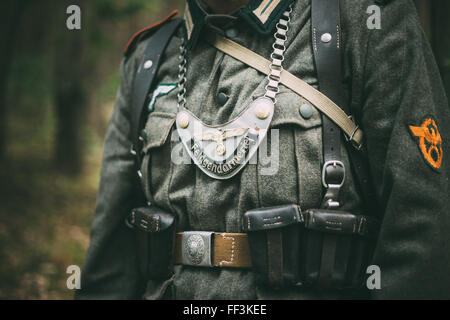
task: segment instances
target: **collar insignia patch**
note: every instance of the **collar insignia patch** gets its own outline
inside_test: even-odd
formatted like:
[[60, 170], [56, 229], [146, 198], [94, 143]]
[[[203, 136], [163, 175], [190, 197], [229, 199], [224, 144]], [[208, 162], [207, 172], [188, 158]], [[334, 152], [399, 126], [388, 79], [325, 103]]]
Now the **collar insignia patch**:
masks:
[[188, 110], [183, 108], [178, 114], [176, 122], [177, 130], [181, 141], [185, 149], [197, 167], [210, 177], [221, 180], [228, 179], [236, 175], [239, 171], [243, 169], [256, 152], [267, 134], [274, 112], [274, 103], [268, 98], [263, 97], [255, 100], [237, 117], [233, 120], [227, 123], [221, 125], [215, 126], [206, 125]]
[[[239, 9], [235, 13], [231, 14], [236, 17], [241, 18], [258, 33], [266, 35], [273, 33], [276, 25], [282, 15], [295, 0], [249, 0], [248, 4]], [[187, 46], [189, 50], [194, 46], [206, 22], [205, 21], [208, 16], [211, 17], [215, 15], [207, 12], [207, 8], [205, 8], [199, 4], [199, 0], [186, 0], [187, 3], [184, 15], [185, 25], [185, 35], [187, 39]]]
[[419, 143], [419, 148], [423, 156], [426, 163], [436, 170], [440, 169], [442, 165], [443, 157], [442, 139], [437, 125], [435, 121], [432, 117], [427, 117], [420, 126], [416, 126], [410, 125], [409, 128], [413, 136], [417, 138]]
[[195, 25], [194, 24], [189, 6], [189, 3], [186, 3], [186, 7], [184, 15], [185, 27], [186, 27], [187, 39], [190, 40], [192, 33], [193, 30]]
[[148, 110], [149, 112], [153, 112], [156, 101], [159, 97], [167, 95], [172, 91], [179, 85], [172, 83], [170, 84], [161, 84], [154, 90], [150, 101], [148, 106]]
[[254, 15], [260, 20], [262, 24], [265, 24], [276, 7], [277, 7], [281, 0], [265, 0], [261, 2], [261, 3], [253, 12]]

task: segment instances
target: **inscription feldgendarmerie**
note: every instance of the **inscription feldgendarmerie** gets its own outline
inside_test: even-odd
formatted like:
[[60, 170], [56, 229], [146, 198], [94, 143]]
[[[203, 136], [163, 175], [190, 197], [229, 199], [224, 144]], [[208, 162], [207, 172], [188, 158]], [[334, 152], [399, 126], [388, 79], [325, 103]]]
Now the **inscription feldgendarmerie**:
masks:
[[251, 144], [255, 142], [247, 136], [241, 141], [237, 149], [237, 150], [232, 158], [224, 163], [220, 163], [213, 160], [208, 157], [203, 151], [199, 143], [194, 140], [191, 140], [192, 145], [191, 150], [194, 157], [200, 166], [212, 173], [222, 176], [226, 175], [232, 172], [245, 162], [245, 159], [249, 151]]

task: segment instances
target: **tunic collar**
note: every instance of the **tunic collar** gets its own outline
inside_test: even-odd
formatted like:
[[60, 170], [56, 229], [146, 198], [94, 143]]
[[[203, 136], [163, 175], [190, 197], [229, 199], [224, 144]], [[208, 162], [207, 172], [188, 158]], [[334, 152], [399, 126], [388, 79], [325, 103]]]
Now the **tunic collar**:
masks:
[[[282, 14], [294, 0], [250, 0], [248, 4], [239, 9], [228, 16], [242, 20], [255, 30], [257, 33], [266, 35], [274, 32], [275, 27]], [[213, 18], [216, 16], [223, 18], [225, 15], [217, 15], [210, 13], [210, 10], [199, 0], [186, 0], [187, 3], [184, 16], [186, 37], [188, 41], [188, 49], [194, 46], [207, 20]]]

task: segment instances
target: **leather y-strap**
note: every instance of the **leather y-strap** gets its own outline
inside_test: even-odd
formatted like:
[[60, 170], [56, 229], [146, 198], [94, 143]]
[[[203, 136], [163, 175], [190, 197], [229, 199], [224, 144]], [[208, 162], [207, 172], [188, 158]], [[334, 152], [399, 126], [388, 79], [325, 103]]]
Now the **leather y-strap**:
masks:
[[[340, 15], [339, 0], [313, 0], [311, 4], [312, 32], [312, 39], [315, 62], [319, 84], [319, 90], [338, 105], [342, 105], [342, 79], [340, 29]], [[345, 168], [341, 160], [341, 132], [339, 127], [326, 115], [322, 114], [322, 129], [323, 153], [324, 163], [322, 176], [323, 183], [326, 188], [326, 192], [324, 198], [323, 207], [339, 208], [339, 192], [345, 178]]]
[[[141, 154], [140, 141], [140, 132], [143, 127], [147, 112], [145, 105], [148, 93], [151, 89], [165, 50], [170, 40], [180, 24], [184, 20], [180, 19], [174, 19], [166, 24], [162, 25], [158, 31], [152, 36], [148, 42], [144, 55], [141, 61], [133, 84], [130, 121], [132, 142], [131, 151], [136, 157], [136, 170], [141, 179], [140, 167], [142, 159]], [[139, 267], [143, 277], [147, 280], [148, 274], [148, 267], [149, 234], [140, 230], [136, 230], [135, 237], [139, 255]], [[146, 195], [140, 187], [140, 194], [136, 196], [145, 199], [151, 202], [151, 195], [149, 190]]]
[[131, 121], [132, 149], [136, 154], [139, 163], [141, 158], [140, 151], [138, 150], [140, 133], [145, 119], [146, 112], [145, 104], [148, 93], [152, 86], [164, 52], [170, 40], [180, 24], [184, 20], [180, 19], [174, 19], [161, 27], [149, 40], [143, 57], [140, 63], [136, 76], [134, 80], [132, 96]]
[[[319, 90], [326, 95], [342, 108], [346, 114], [351, 114], [347, 104], [344, 100], [342, 94], [343, 87], [342, 64], [342, 54], [344, 47], [343, 45], [340, 24], [340, 13], [339, 0], [313, 0], [311, 5], [312, 29], [312, 39], [313, 49], [319, 84]], [[361, 191], [363, 206], [367, 214], [376, 215], [380, 214], [378, 202], [374, 187], [371, 183], [368, 161], [361, 141], [358, 147], [354, 149], [352, 144], [346, 144], [346, 145], [356, 182]], [[332, 118], [323, 117], [323, 135], [324, 161], [327, 162], [333, 159], [327, 159], [335, 156], [332, 148], [340, 148], [340, 134], [335, 134], [337, 127], [331, 123]], [[344, 133], [351, 137], [345, 130], [341, 127]]]
[[[313, 51], [319, 84], [319, 90], [338, 105], [342, 105], [342, 77], [341, 56], [340, 15], [339, 0], [313, 0], [311, 4], [312, 34]], [[341, 130], [327, 115], [322, 114], [322, 133], [324, 165], [322, 171], [323, 183], [326, 188], [322, 207], [335, 209], [340, 208], [339, 193], [345, 178], [345, 167], [341, 160]], [[319, 279], [319, 287], [331, 287], [336, 255], [336, 246], [337, 236], [330, 234], [324, 234], [322, 249], [322, 255]]]

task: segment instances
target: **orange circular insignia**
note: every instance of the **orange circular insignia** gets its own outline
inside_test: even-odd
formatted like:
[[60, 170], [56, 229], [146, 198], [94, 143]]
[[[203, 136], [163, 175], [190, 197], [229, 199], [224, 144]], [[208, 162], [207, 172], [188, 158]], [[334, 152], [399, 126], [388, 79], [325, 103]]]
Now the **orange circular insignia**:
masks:
[[435, 121], [431, 118], [426, 118], [423, 122], [420, 127], [413, 126], [409, 126], [410, 129], [413, 135], [419, 138], [419, 147], [425, 159], [433, 168], [438, 169], [441, 167], [443, 158], [442, 139]]

